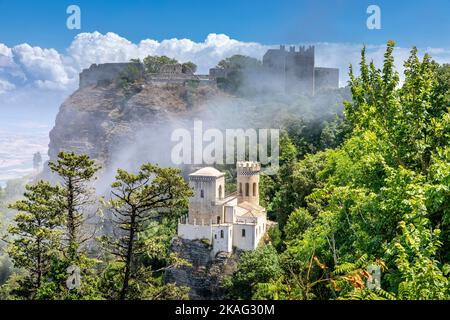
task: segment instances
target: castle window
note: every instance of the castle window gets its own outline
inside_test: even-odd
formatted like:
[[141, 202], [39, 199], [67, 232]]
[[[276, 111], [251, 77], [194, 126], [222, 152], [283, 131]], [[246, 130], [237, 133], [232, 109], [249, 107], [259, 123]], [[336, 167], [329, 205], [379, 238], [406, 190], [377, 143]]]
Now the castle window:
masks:
[[201, 190], [200, 193], [200, 197], [203, 198], [204, 198], [204, 190]]
[[216, 235], [215, 233], [214, 238], [217, 239], [217, 234]]
[[257, 193], [257, 184], [255, 183], [253, 183], [253, 197], [256, 197]]
[[245, 237], [246, 235], [246, 230], [244, 229], [242, 229], [242, 237]]
[[239, 183], [239, 195], [242, 195], [243, 194], [242, 187], [242, 183]]
[[247, 196], [248, 198], [249, 194], [249, 183], [246, 183], [245, 186], [245, 196]]
[[224, 232], [225, 231], [221, 230], [220, 235], [221, 238], [224, 238]]
[[217, 224], [220, 224], [221, 223], [221, 219], [220, 216], [217, 216]]
[[220, 184], [219, 189], [219, 199], [222, 199], [222, 187]]

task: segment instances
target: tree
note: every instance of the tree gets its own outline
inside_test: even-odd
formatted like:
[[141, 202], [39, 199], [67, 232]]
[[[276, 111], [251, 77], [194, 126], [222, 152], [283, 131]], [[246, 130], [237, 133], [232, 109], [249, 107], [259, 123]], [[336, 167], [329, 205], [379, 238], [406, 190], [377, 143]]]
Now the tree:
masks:
[[218, 87], [224, 90], [233, 94], [247, 95], [248, 93], [253, 91], [250, 86], [244, 86], [245, 80], [247, 75], [252, 72], [259, 69], [262, 65], [260, 61], [254, 58], [242, 55], [234, 55], [222, 60], [218, 63], [217, 68], [226, 69], [227, 71], [227, 76], [224, 78], [218, 78], [217, 81]]
[[130, 281], [134, 280], [140, 275], [144, 275], [142, 270], [137, 264], [138, 258], [146, 251], [145, 242], [141, 241], [140, 234], [145, 231], [146, 223], [161, 217], [172, 217], [176, 209], [187, 207], [187, 200], [192, 191], [181, 176], [179, 170], [170, 168], [163, 168], [149, 163], [142, 166], [137, 174], [133, 174], [121, 169], [117, 171], [116, 181], [112, 185], [112, 196], [111, 203], [114, 217], [113, 222], [119, 233], [113, 239], [104, 238], [112, 254], [116, 256], [123, 266], [118, 268], [121, 272], [122, 282], [118, 298], [125, 299], [130, 296]]
[[253, 251], [245, 252], [241, 255], [237, 272], [227, 279], [226, 284], [228, 291], [228, 297], [236, 299], [251, 299], [255, 293], [257, 284], [262, 283], [269, 282], [278, 278], [282, 275], [282, 271], [278, 255], [274, 247], [270, 245], [268, 245]]
[[197, 70], [197, 65], [195, 63], [188, 61], [190, 62], [183, 63], [182, 66], [182, 71], [183, 73], [192, 74], [190, 73], [194, 74]]
[[10, 226], [8, 230], [11, 238], [7, 251], [13, 262], [15, 267], [24, 269], [27, 273], [25, 279], [21, 282], [20, 291], [28, 297], [33, 298], [38, 290], [41, 286], [44, 278], [49, 271], [52, 258], [59, 253], [59, 245], [60, 241], [62, 220], [60, 214], [60, 203], [58, 197], [61, 188], [52, 186], [47, 182], [43, 181], [39, 181], [35, 186], [26, 186], [25, 199], [16, 202], [9, 207], [20, 211], [14, 218], [14, 224]]
[[164, 65], [172, 64], [176, 64], [179, 62], [178, 61], [172, 58], [170, 58], [166, 56], [148, 56], [143, 59], [143, 61], [146, 73], [158, 73], [160, 72], [160, 68]]
[[[280, 254], [284, 274], [277, 279], [258, 284], [257, 298], [333, 299], [449, 299], [449, 266], [449, 203], [450, 117], [448, 106], [447, 70], [439, 66], [427, 56], [420, 61], [414, 48], [405, 64], [405, 79], [402, 86], [399, 82], [399, 75], [394, 71], [393, 42], [388, 42], [383, 67], [379, 69], [373, 63], [367, 64], [363, 48], [360, 69], [360, 76], [356, 77], [350, 70], [350, 85], [352, 100], [345, 103], [344, 140], [336, 149], [309, 155], [288, 170], [284, 178], [276, 181], [275, 196], [271, 198], [271, 209], [288, 218], [284, 231], [285, 250]], [[369, 278], [366, 267], [375, 261], [382, 267], [381, 290], [368, 290], [364, 283]], [[336, 136], [334, 127], [321, 135], [328, 146]]]
[[133, 84], [139, 80], [142, 76], [140, 66], [140, 61], [138, 62], [132, 61], [132, 63], [127, 64], [119, 74], [118, 79], [118, 83], [121, 88], [127, 91], [129, 91], [132, 85]]
[[59, 152], [57, 162], [50, 161], [48, 165], [52, 171], [58, 175], [62, 182], [61, 192], [59, 193], [60, 201], [60, 210], [64, 216], [64, 223], [66, 228], [65, 237], [67, 258], [71, 261], [75, 261], [79, 260], [78, 251], [81, 243], [85, 242], [87, 238], [82, 238], [81, 229], [85, 220], [84, 213], [93, 202], [89, 185], [95, 174], [101, 168], [97, 164], [86, 155], [78, 155], [74, 153]]
[[258, 59], [247, 56], [241, 55], [234, 55], [232, 56], [227, 58], [220, 61], [217, 65], [218, 68], [227, 69], [244, 69], [257, 68], [261, 66], [261, 61], [258, 60]]

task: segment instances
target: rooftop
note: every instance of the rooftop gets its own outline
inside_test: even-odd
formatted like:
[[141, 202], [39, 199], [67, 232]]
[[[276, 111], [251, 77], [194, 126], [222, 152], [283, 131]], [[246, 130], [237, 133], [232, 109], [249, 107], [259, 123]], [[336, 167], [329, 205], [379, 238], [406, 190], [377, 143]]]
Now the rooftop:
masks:
[[244, 202], [238, 204], [237, 207], [237, 216], [244, 217], [256, 217], [265, 215], [265, 209], [261, 206], [244, 201]]
[[191, 174], [189, 175], [191, 176], [195, 176], [212, 177], [220, 177], [224, 175], [224, 173], [212, 167], [205, 167], [198, 170]]

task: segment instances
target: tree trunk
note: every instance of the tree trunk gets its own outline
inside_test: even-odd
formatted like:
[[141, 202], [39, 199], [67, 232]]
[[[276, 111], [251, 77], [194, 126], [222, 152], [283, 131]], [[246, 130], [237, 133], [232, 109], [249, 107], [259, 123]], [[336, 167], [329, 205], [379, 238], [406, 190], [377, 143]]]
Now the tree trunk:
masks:
[[69, 179], [67, 189], [68, 196], [67, 203], [67, 226], [68, 230], [69, 252], [69, 257], [71, 260], [75, 260], [76, 254], [76, 234], [74, 216], [74, 193], [72, 181], [73, 180]]
[[119, 299], [123, 300], [125, 299], [128, 292], [130, 275], [131, 273], [131, 265], [133, 253], [133, 248], [135, 232], [135, 223], [136, 215], [135, 211], [133, 211], [131, 216], [130, 227], [129, 236], [129, 240], [127, 248], [125, 267], [125, 271], [124, 276], [122, 289], [120, 293]]

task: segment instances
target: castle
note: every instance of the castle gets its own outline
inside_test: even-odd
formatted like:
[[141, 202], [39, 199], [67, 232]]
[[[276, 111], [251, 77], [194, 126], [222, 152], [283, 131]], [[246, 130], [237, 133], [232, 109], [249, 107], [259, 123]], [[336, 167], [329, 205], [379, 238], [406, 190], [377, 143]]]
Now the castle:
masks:
[[261, 168], [259, 162], [237, 162], [237, 192], [225, 196], [225, 174], [212, 167], [205, 167], [189, 175], [189, 183], [195, 194], [190, 198], [188, 215], [180, 218], [178, 224], [178, 236], [183, 239], [192, 240], [206, 239], [211, 242], [213, 255], [219, 252], [232, 252], [234, 248], [245, 250], [255, 250], [267, 229], [266, 209], [259, 205], [259, 176]]
[[263, 68], [272, 75], [275, 81], [275, 85], [281, 89], [289, 93], [298, 92], [312, 94], [321, 90], [329, 88], [333, 89], [339, 87], [339, 69], [333, 68], [315, 67], [315, 46], [304, 47], [300, 46], [297, 52], [295, 46], [290, 46], [289, 51], [287, 51], [284, 45], [280, 45], [280, 49], [269, 49], [263, 56]]
[[[254, 70], [245, 70], [250, 81], [250, 85], [264, 92], [277, 91], [281, 92], [313, 95], [317, 92], [324, 89], [337, 89], [339, 85], [339, 69], [335, 68], [315, 67], [315, 46], [306, 47], [301, 46], [296, 50], [295, 46], [291, 46], [288, 51], [283, 44], [279, 49], [270, 49], [264, 54], [261, 67]], [[229, 77], [233, 70], [225, 68], [210, 68], [209, 74], [199, 75], [188, 72], [183, 72], [182, 64], [163, 65], [159, 73], [151, 74], [146, 74], [143, 63], [130, 62], [126, 63], [116, 63], [94, 64], [80, 73], [80, 89], [91, 85], [108, 84], [114, 82], [128, 65], [133, 64], [138, 68], [138, 78], [153, 85], [172, 83], [185, 84], [194, 80], [198, 85], [216, 86], [218, 79]]]

